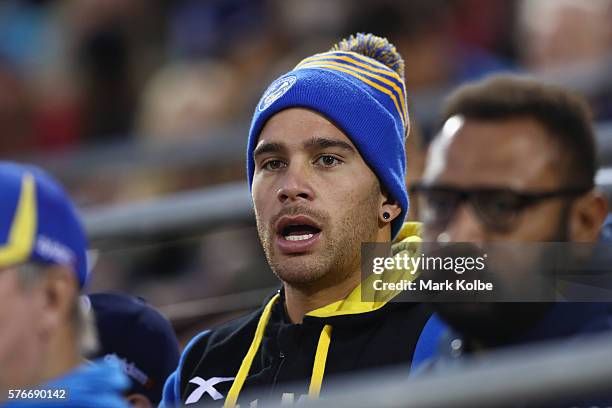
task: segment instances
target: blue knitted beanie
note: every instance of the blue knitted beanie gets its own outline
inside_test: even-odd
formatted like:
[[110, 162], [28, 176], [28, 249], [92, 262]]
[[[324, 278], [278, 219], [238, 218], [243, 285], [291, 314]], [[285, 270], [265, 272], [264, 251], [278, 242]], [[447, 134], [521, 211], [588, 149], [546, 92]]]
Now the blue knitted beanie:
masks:
[[405, 183], [406, 161], [404, 142], [409, 126], [405, 87], [403, 76], [403, 62], [394, 47], [385, 39], [369, 34], [357, 34], [337, 44], [332, 51], [305, 58], [291, 71], [281, 76], [270, 85], [261, 98], [255, 110], [250, 129], [247, 148], [247, 172], [249, 185], [252, 186], [254, 170], [253, 152], [261, 131], [267, 120], [277, 113], [288, 108], [301, 107], [311, 109], [325, 116], [345, 133], [356, 147], [364, 160], [378, 178], [381, 184], [402, 209], [402, 213], [392, 221], [392, 238], [398, 234], [408, 210], [408, 196]]

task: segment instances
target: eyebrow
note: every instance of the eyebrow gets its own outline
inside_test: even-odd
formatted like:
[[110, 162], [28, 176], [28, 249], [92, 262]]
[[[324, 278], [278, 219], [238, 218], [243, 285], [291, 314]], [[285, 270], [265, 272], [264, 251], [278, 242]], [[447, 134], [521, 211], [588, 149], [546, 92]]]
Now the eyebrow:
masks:
[[325, 148], [336, 147], [351, 152], [355, 152], [355, 150], [350, 144], [343, 141], [332, 139], [324, 138], [318, 137], [320, 138], [313, 138], [303, 143], [304, 149], [321, 148]]
[[[303, 147], [306, 149], [320, 148], [321, 149], [335, 147], [351, 152], [355, 152], [355, 149], [348, 143], [338, 140], [319, 137], [317, 138], [313, 138], [303, 143]], [[255, 157], [268, 153], [278, 153], [286, 149], [282, 143], [268, 142], [264, 142], [255, 148], [253, 155]]]
[[268, 153], [277, 153], [283, 150], [284, 150], [284, 146], [279, 143], [265, 142], [256, 147], [253, 153], [253, 156], [256, 157], [263, 154]]

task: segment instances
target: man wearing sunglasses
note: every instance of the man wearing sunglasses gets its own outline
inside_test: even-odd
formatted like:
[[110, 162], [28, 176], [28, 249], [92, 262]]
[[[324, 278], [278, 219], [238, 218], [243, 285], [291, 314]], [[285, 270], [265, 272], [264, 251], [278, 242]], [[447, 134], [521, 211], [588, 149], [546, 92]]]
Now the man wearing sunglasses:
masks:
[[[411, 188], [419, 201], [420, 214], [424, 222], [423, 236], [426, 242], [451, 243], [465, 242], [483, 244], [506, 242], [525, 244], [545, 242], [596, 242], [606, 213], [606, 201], [594, 187], [596, 167], [596, 150], [589, 110], [583, 100], [562, 89], [515, 76], [500, 76], [462, 87], [449, 97], [445, 106], [443, 126], [431, 145], [422, 182]], [[451, 356], [527, 342], [567, 337], [612, 328], [612, 308], [606, 304], [531, 302], [463, 303], [437, 302], [431, 304], [437, 313], [452, 327], [454, 334], [449, 336], [448, 351]], [[520, 267], [513, 270], [518, 284], [528, 287], [535, 280], [518, 278], [523, 271]]]

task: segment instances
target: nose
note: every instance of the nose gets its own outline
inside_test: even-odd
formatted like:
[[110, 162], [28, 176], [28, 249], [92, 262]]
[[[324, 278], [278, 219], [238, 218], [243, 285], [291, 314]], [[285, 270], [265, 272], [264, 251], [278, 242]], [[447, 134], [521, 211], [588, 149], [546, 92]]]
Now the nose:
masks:
[[307, 175], [296, 166], [296, 168], [290, 168], [286, 171], [284, 176], [281, 181], [281, 185], [276, 192], [277, 198], [282, 204], [292, 203], [298, 201], [311, 201], [314, 197], [314, 193], [308, 180]]
[[476, 210], [469, 204], [463, 201], [458, 207], [446, 227], [444, 231], [438, 238], [439, 240], [449, 242], [461, 242], [480, 243], [484, 242], [486, 238], [484, 228], [474, 211]]

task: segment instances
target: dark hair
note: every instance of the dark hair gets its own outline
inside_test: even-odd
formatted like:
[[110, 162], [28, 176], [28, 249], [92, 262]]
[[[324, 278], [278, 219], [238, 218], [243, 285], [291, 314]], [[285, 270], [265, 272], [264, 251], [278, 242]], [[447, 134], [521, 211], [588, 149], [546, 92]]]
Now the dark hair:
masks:
[[491, 121], [518, 118], [531, 118], [540, 124], [558, 145], [563, 155], [564, 169], [560, 176], [565, 178], [566, 183], [580, 187], [593, 185], [597, 168], [596, 143], [592, 123], [592, 113], [586, 101], [581, 97], [557, 86], [549, 85], [524, 77], [513, 75], [504, 75], [492, 77], [461, 87], [449, 96], [444, 106], [443, 121], [453, 116], [460, 115], [468, 119]]

